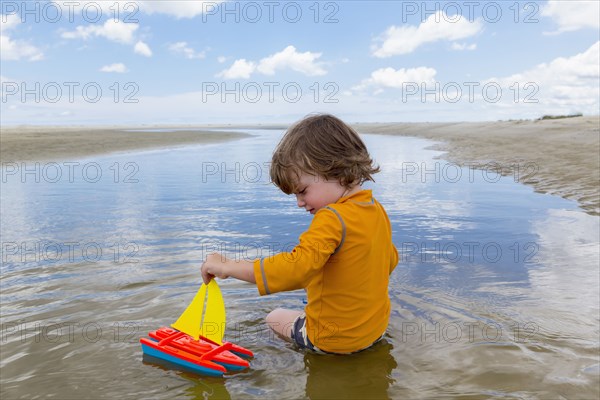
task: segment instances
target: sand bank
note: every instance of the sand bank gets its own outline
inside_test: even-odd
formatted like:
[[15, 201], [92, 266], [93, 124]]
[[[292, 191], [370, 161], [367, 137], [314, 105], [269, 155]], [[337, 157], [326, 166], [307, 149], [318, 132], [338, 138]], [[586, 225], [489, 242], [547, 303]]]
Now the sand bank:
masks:
[[520, 182], [533, 186], [536, 191], [543, 193], [549, 193], [576, 200], [587, 213], [600, 216], [600, 117], [594, 116], [548, 120], [484, 122], [478, 123], [417, 123], [359, 124], [353, 125], [359, 132], [419, 137], [435, 140], [441, 142], [433, 148], [447, 152], [441, 157], [457, 164], [501, 170], [502, 174], [517, 176]]
[[38, 161], [55, 160], [60, 161], [69, 160], [107, 153], [139, 150], [144, 149], [166, 148], [194, 144], [216, 143], [249, 136], [243, 133], [231, 132], [214, 132], [198, 130], [191, 128], [170, 132], [130, 132], [126, 129], [151, 129], [146, 127], [125, 128], [119, 127], [14, 127], [2, 129], [0, 133], [0, 159], [3, 163], [18, 161]]

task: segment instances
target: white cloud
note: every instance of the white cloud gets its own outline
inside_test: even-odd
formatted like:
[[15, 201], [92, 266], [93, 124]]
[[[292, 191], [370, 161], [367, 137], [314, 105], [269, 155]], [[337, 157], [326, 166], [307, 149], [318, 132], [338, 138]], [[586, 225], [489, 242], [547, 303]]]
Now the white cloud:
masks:
[[[361, 84], [352, 89], [361, 90], [374, 86], [378, 88], [386, 87], [391, 88], [403, 88], [403, 84], [410, 83], [415, 83], [419, 86], [422, 82], [427, 84], [435, 82], [435, 76], [437, 72], [435, 69], [426, 67], [411, 68], [407, 69], [403, 68], [396, 70], [390, 67], [389, 67], [376, 70], [372, 72], [370, 77], [362, 81]], [[377, 94], [381, 92], [381, 90], [377, 90]]]
[[4, 35], [0, 35], [0, 49], [2, 49], [0, 55], [2, 60], [19, 60], [22, 56], [19, 51], [20, 47], [13, 41], [9, 37]]
[[503, 87], [508, 88], [516, 84], [521, 88], [530, 83], [539, 89], [535, 96], [539, 103], [546, 106], [558, 106], [575, 111], [589, 112], [595, 110], [596, 115], [599, 109], [600, 87], [600, 71], [598, 67], [598, 61], [600, 57], [600, 41], [594, 44], [585, 51], [570, 57], [559, 57], [547, 63], [543, 63], [523, 72], [499, 79], [492, 78], [486, 82], [497, 82]]
[[252, 73], [256, 70], [256, 65], [254, 62], [243, 59], [239, 59], [234, 62], [231, 67], [218, 73], [216, 77], [221, 77], [225, 79], [248, 79]]
[[219, 56], [217, 59], [217, 60], [219, 63], [223, 63], [228, 59], [224, 56]]
[[121, 63], [114, 63], [109, 65], [103, 66], [100, 70], [101, 72], [118, 73], [124, 73], [128, 71], [125, 65]]
[[596, 29], [600, 28], [600, 2], [595, 0], [591, 1], [578, 1], [550, 0], [541, 10], [541, 15], [552, 18], [559, 26], [558, 31], [552, 33], [559, 33], [587, 28], [592, 28]]
[[236, 60], [229, 68], [220, 72], [217, 76], [227, 79], [235, 79], [239, 78], [248, 79], [252, 73], [257, 72], [262, 74], [271, 76], [275, 74], [277, 70], [290, 69], [301, 73], [308, 76], [317, 76], [326, 74], [328, 72], [316, 60], [321, 57], [322, 53], [313, 53], [308, 51], [303, 53], [299, 53], [294, 46], [289, 45], [283, 50], [266, 57], [257, 62], [240, 59]]
[[202, 1], [176, 1], [170, 0], [172, 1], [136, 1], [142, 11], [149, 14], [160, 13], [173, 16], [179, 19], [184, 18], [193, 18], [204, 13], [212, 13], [217, 12], [219, 5], [224, 0]]
[[[600, 56], [600, 40], [580, 53], [564, 57], [559, 57], [537, 65], [517, 73], [501, 77], [494, 77], [476, 82], [468, 82], [440, 81], [436, 76], [436, 70], [424, 67], [406, 69], [382, 68], [372, 72], [370, 76], [351, 89], [354, 96], [370, 96], [367, 101], [372, 102], [378, 98], [407, 109], [411, 107], [425, 119], [432, 118], [453, 120], [484, 119], [494, 120], [503, 119], [536, 118], [546, 114], [566, 114], [580, 112], [587, 115], [597, 114], [600, 107], [600, 71], [598, 67]], [[376, 96], [388, 88], [393, 88], [387, 96]]]
[[132, 23], [125, 23], [117, 21], [113, 19], [109, 19], [102, 25], [77, 26], [75, 31], [68, 31], [62, 32], [61, 37], [67, 39], [81, 39], [86, 40], [93, 36], [102, 37], [112, 41], [124, 44], [131, 44], [134, 40], [134, 33], [139, 28], [138, 24]]
[[405, 26], [399, 27], [393, 26], [389, 27], [381, 37], [376, 40], [382, 42], [379, 47], [375, 46], [373, 50], [373, 56], [380, 58], [384, 58], [396, 55], [407, 54], [412, 52], [422, 45], [442, 40], [454, 41], [470, 37], [478, 33], [482, 30], [482, 24], [480, 20], [470, 21], [464, 17], [459, 15], [453, 16], [448, 16], [441, 10], [430, 16], [418, 26]]
[[256, 71], [266, 75], [274, 75], [277, 69], [286, 69], [288, 68], [308, 76], [316, 76], [325, 75], [326, 72], [319, 63], [314, 62], [321, 57], [322, 53], [313, 53], [308, 51], [303, 53], [297, 52], [294, 46], [289, 45], [283, 50], [260, 60]]
[[135, 53], [148, 57], [152, 57], [152, 52], [149, 46], [141, 40], [136, 41], [135, 34], [139, 27], [138, 23], [126, 23], [113, 19], [107, 19], [103, 25], [97, 25], [77, 26], [74, 31], [64, 31], [60, 34], [62, 38], [72, 40], [76, 39], [87, 40], [94, 37], [102, 37], [110, 41], [127, 45], [134, 44], [133, 49]]
[[53, 1], [57, 7], [61, 8], [63, 15], [68, 15], [72, 12], [76, 15], [82, 15], [82, 8], [89, 7], [90, 15], [97, 7], [102, 11], [102, 15], [109, 16], [113, 19], [116, 17], [122, 21], [127, 20], [131, 21], [139, 19], [139, 13], [152, 14], [165, 14], [179, 19], [184, 18], [193, 18], [204, 13], [211, 14], [218, 12], [218, 7], [224, 0], [201, 1], [195, 0], [139, 0], [135, 1], [127, 0], [113, 0], [109, 1], [87, 0], [83, 0], [68, 2], [60, 0], [61, 1]]
[[87, 40], [92, 34], [94, 29], [96, 29], [99, 27], [91, 26], [86, 27], [82, 26], [77, 26], [75, 31], [65, 31], [61, 33], [61, 37], [65, 39], [80, 39]]
[[205, 51], [199, 52], [195, 51], [194, 49], [188, 46], [187, 42], [178, 42], [173, 44], [168, 47], [172, 52], [182, 54], [188, 59], [205, 59]]
[[475, 50], [477, 46], [475, 43], [471, 44], [463, 43], [453, 42], [450, 49], [460, 51], [466, 51], [464, 50], [470, 51]]
[[10, 61], [16, 61], [22, 59], [26, 59], [29, 61], [38, 61], [43, 59], [43, 52], [33, 45], [32, 45], [26, 41], [18, 40], [11, 40], [9, 36], [4, 35], [0, 35], [0, 47], [2, 50], [0, 53], [0, 59]]
[[139, 54], [147, 57], [151, 57], [153, 53], [147, 44], [141, 41], [139, 41], [135, 44], [134, 49], [135, 54]]
[[38, 61], [44, 59], [44, 53], [39, 49], [33, 45], [23, 40], [13, 40], [9, 37], [5, 35], [0, 35], [0, 47], [2, 50], [0, 59], [8, 61], [17, 61], [24, 58], [30, 61]]
[[38, 61], [43, 59], [43, 52], [35, 46], [24, 40], [13, 40], [6, 33], [17, 28], [21, 23], [20, 17], [16, 14], [10, 14], [8, 15], [0, 14], [0, 59], [5, 60], [16, 61], [22, 59], [26, 59], [30, 61]]

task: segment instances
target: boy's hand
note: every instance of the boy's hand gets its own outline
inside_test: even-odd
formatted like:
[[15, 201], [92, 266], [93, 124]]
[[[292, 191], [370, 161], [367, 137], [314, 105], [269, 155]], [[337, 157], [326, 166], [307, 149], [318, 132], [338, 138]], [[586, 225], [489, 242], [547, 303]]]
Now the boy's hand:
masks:
[[201, 265], [201, 272], [204, 283], [207, 284], [215, 277], [223, 279], [229, 277], [226, 271], [226, 266], [228, 261], [227, 258], [218, 253], [213, 253], [208, 255], [205, 262]]

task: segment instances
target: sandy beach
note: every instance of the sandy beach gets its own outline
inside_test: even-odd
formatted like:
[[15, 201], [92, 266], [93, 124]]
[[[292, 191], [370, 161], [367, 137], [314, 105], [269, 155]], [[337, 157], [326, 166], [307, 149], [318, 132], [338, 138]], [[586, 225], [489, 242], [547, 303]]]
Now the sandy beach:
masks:
[[456, 164], [485, 168], [518, 178], [519, 182], [532, 186], [537, 192], [553, 194], [578, 201], [581, 207], [591, 215], [600, 215], [600, 118], [596, 116], [559, 119], [456, 123], [430, 123], [360, 124], [353, 125], [359, 132], [419, 137], [440, 141], [433, 148], [446, 152], [441, 157]]
[[38, 127], [29, 126], [21, 127], [2, 128], [0, 135], [0, 159], [2, 163], [20, 161], [62, 161], [102, 154], [148, 149], [176, 147], [192, 144], [202, 144], [222, 142], [242, 138], [249, 135], [235, 132], [216, 132], [204, 131], [186, 127], [173, 132], [132, 132], [127, 130], [154, 129], [160, 129], [165, 128], [156, 126], [148, 127]]
[[[445, 152], [441, 157], [456, 164], [491, 169], [506, 175], [514, 175], [520, 182], [532, 186], [538, 192], [554, 194], [577, 201], [587, 213], [600, 216], [600, 117], [593, 116], [544, 120], [454, 123], [370, 123], [352, 125], [361, 133], [369, 133], [421, 137], [440, 142], [433, 147]], [[176, 126], [180, 130], [172, 132], [127, 132], [128, 129], [150, 129], [169, 128], [165, 126], [121, 127], [20, 127], [2, 128], [0, 138], [0, 158], [2, 162], [57, 160], [67, 160], [111, 152], [155, 148], [164, 148], [190, 144], [213, 143], [241, 138], [243, 134], [232, 132], [210, 132], [209, 129], [238, 129], [242, 128], [285, 129], [283, 125], [204, 125], [200, 126]]]

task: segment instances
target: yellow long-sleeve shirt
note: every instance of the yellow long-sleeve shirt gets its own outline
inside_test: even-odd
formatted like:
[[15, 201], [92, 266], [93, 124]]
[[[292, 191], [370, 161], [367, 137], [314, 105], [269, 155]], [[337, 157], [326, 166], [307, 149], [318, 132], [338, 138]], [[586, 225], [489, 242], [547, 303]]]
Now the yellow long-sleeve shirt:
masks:
[[321, 209], [316, 213], [308, 230], [300, 236], [298, 245], [289, 253], [282, 253], [254, 261], [254, 273], [260, 295], [306, 288], [308, 303], [305, 308], [307, 333], [312, 343], [322, 350], [331, 352], [348, 353], [367, 347], [381, 336], [387, 327], [390, 313], [390, 302], [388, 294], [389, 276], [398, 262], [398, 253], [391, 239], [391, 226], [385, 210], [372, 196], [371, 190], [363, 190], [357, 193], [341, 198], [335, 203]]

